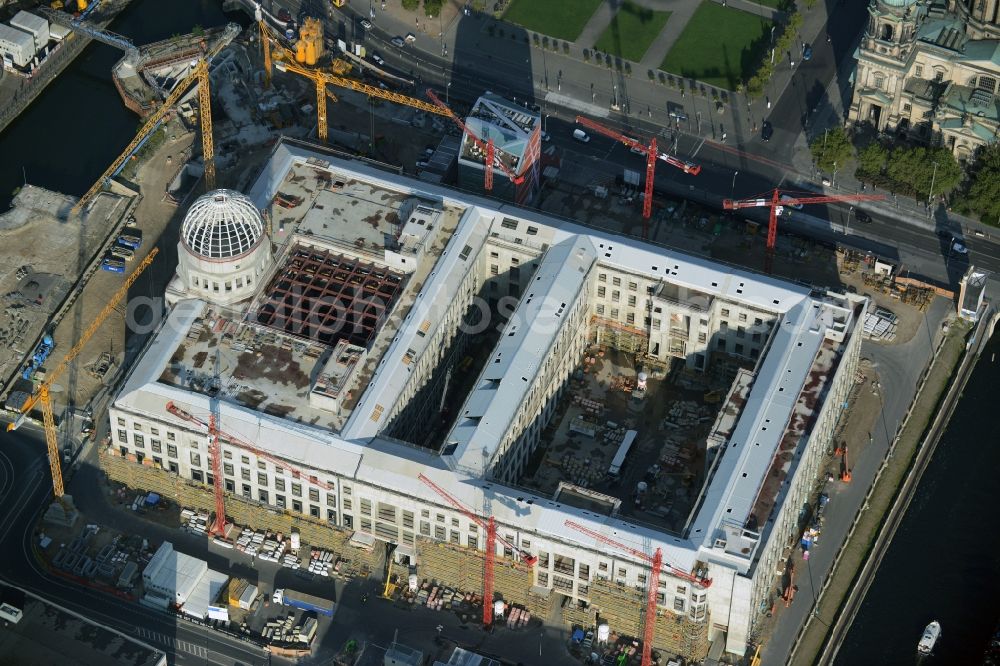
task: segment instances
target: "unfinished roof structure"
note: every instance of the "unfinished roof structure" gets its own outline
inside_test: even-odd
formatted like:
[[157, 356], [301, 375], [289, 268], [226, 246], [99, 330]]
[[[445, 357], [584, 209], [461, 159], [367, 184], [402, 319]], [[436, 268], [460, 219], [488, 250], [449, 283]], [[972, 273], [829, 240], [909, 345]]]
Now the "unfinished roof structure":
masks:
[[[210, 413], [210, 399], [218, 397], [220, 429], [234, 435], [224, 449], [233, 451], [227, 487], [256, 501], [392, 543], [419, 563], [418, 541], [428, 539], [483, 549], [483, 531], [416, 477], [423, 475], [478, 513], [488, 508], [508, 540], [541, 557], [530, 584], [582, 601], [593, 601], [594, 586], [611, 577], [629, 587], [644, 587], [649, 565], [626, 552], [619, 553], [569, 525], [567, 521], [648, 552], [659, 547], [678, 580], [664, 589], [661, 611], [682, 616], [734, 653], [742, 653], [807, 497], [853, 381], [866, 299], [818, 291], [657, 246], [382, 171], [366, 162], [331, 156], [316, 147], [283, 140], [277, 146], [247, 196], [272, 224], [276, 262], [249, 302], [223, 309], [195, 297], [178, 302], [133, 368], [111, 409], [112, 453], [206, 482], [205, 433], [167, 411], [168, 402], [196, 416]], [[573, 384], [585, 381], [584, 358], [597, 348], [627, 355], [655, 375], [666, 367], [690, 386], [713, 373], [725, 378], [725, 389], [690, 422], [703, 424], [690, 506], [668, 527], [651, 512], [632, 507], [630, 489], [575, 479], [549, 495], [523, 486]], [[652, 393], [629, 398], [632, 410], [684, 407], [680, 404], [657, 405]], [[653, 432], [639, 432], [638, 460], [666, 438]], [[625, 478], [655, 485], [649, 473], [625, 462]]]
[[[529, 204], [537, 192], [541, 151], [541, 118], [538, 112], [489, 92], [477, 100], [464, 122], [468, 131], [463, 133], [458, 160], [460, 184], [465, 188], [474, 190], [483, 188], [486, 156], [485, 144], [492, 142], [494, 149], [494, 195], [506, 198], [520, 204]], [[515, 174], [518, 182], [512, 182], [507, 174]]]

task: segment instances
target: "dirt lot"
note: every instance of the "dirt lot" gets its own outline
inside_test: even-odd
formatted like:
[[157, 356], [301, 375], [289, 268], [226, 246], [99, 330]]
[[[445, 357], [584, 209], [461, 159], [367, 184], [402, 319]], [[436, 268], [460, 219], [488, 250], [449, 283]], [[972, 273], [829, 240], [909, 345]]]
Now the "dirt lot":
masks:
[[[727, 391], [738, 366], [722, 358], [714, 359], [717, 372], [692, 377], [679, 368], [670, 371], [649, 369], [645, 394], [636, 394], [637, 370], [630, 355], [618, 351], [593, 349], [588, 351], [545, 436], [534, 461], [530, 465], [525, 483], [551, 496], [563, 481], [622, 500], [621, 513], [653, 522], [662, 522], [670, 529], [676, 529], [687, 515], [704, 475], [705, 442], [721, 404], [715, 390]], [[637, 430], [635, 443], [618, 478], [609, 478], [609, 468], [627, 430]], [[645, 491], [638, 492], [640, 482], [645, 483]]]

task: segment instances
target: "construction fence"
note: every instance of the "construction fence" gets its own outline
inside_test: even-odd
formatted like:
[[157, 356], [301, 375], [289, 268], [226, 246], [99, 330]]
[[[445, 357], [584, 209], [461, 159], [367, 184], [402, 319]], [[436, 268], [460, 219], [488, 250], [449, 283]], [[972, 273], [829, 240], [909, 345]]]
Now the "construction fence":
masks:
[[[226, 492], [226, 514], [234, 524], [256, 530], [267, 530], [288, 535], [294, 526], [303, 541], [313, 547], [331, 551], [345, 559], [345, 573], [359, 575], [381, 570], [383, 551], [379, 548], [368, 551], [349, 545], [353, 531], [335, 526], [318, 519], [269, 508], [241, 496]], [[104, 448], [99, 453], [100, 467], [110, 479], [124, 484], [130, 488], [155, 492], [183, 507], [213, 514], [215, 508], [213, 488], [190, 481], [156, 466], [147, 458], [140, 464], [123, 457], [112, 449]]]

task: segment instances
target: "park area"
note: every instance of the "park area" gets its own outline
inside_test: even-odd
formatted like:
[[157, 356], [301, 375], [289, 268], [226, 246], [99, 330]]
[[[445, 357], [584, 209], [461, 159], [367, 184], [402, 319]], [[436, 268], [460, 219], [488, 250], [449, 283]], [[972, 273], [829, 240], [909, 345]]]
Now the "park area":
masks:
[[702, 2], [665, 58], [661, 66], [664, 71], [728, 90], [735, 90], [739, 84], [753, 76], [767, 52], [772, 21], [711, 2]]
[[671, 14], [670, 12], [657, 12], [637, 5], [627, 0], [622, 5], [606, 30], [594, 46], [597, 50], [635, 62], [640, 61], [649, 47], [661, 32]]
[[505, 21], [519, 25], [529, 30], [567, 41], [575, 41], [600, 4], [603, 0], [512, 0], [503, 17]]

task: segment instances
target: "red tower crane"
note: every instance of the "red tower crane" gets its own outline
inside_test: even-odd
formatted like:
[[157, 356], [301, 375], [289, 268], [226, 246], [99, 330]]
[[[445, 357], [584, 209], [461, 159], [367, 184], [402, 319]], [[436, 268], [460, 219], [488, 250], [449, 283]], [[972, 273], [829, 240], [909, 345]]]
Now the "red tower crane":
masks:
[[773, 268], [773, 258], [777, 233], [777, 217], [780, 208], [784, 206], [797, 206], [807, 204], [842, 202], [875, 201], [885, 199], [884, 195], [815, 195], [797, 196], [793, 193], [783, 193], [776, 187], [769, 198], [761, 197], [751, 199], [737, 200], [725, 199], [722, 206], [726, 210], [735, 210], [758, 207], [769, 207], [769, 219], [765, 260], [765, 271], [770, 274]]
[[662, 550], [658, 547], [652, 556], [642, 551], [617, 541], [578, 523], [567, 519], [564, 525], [593, 538], [599, 542], [619, 549], [650, 564], [651, 572], [645, 611], [642, 646], [642, 666], [649, 666], [652, 662], [652, 646], [660, 575], [662, 568], [666, 567], [671, 575], [678, 577], [693, 583], [703, 588], [709, 587], [713, 581], [705, 579], [677, 569], [663, 562]]
[[207, 428], [209, 432], [210, 444], [210, 453], [213, 459], [212, 464], [214, 477], [213, 481], [216, 509], [216, 517], [212, 527], [212, 533], [224, 534], [225, 509], [224, 504], [224, 489], [222, 477], [222, 459], [220, 439], [224, 439], [234, 446], [244, 449], [283, 468], [290, 469], [294, 478], [306, 477], [309, 482], [328, 491], [333, 490], [328, 484], [315, 476], [307, 475], [290, 463], [264, 451], [244, 440], [230, 433], [218, 429], [216, 415], [211, 412], [208, 423], [170, 402], [166, 406], [167, 412], [180, 419]]
[[850, 483], [852, 480], [852, 471], [849, 465], [848, 452], [848, 448], [846, 444], [844, 444], [842, 452], [843, 455], [841, 463], [841, 469], [840, 480], [845, 483]]
[[648, 146], [633, 138], [629, 137], [582, 116], [576, 116], [576, 122], [581, 125], [622, 143], [631, 149], [642, 152], [646, 159], [646, 175], [643, 208], [643, 239], [648, 236], [648, 220], [651, 215], [655, 169], [656, 160], [660, 159], [690, 175], [696, 175], [700, 173], [702, 166], [684, 161], [665, 153], [658, 152], [656, 138], [652, 137]]
[[504, 153], [495, 147], [492, 139], [485, 141], [476, 134], [443, 102], [439, 98], [432, 90], [428, 89], [427, 94], [431, 101], [449, 116], [464, 133], [468, 134], [475, 144], [485, 154], [484, 167], [484, 188], [488, 191], [492, 190], [493, 182], [493, 172], [494, 166], [498, 166], [516, 186], [524, 182], [525, 174], [519, 176], [512, 171], [502, 160], [497, 158], [497, 153]]
[[455, 508], [462, 512], [465, 516], [486, 531], [486, 545], [483, 593], [483, 623], [485, 627], [493, 623], [494, 572], [496, 551], [496, 540], [500, 541], [520, 557], [531, 568], [537, 563], [538, 558], [497, 534], [496, 524], [492, 515], [485, 519], [475, 514], [460, 501], [443, 488], [421, 473], [418, 478]]

